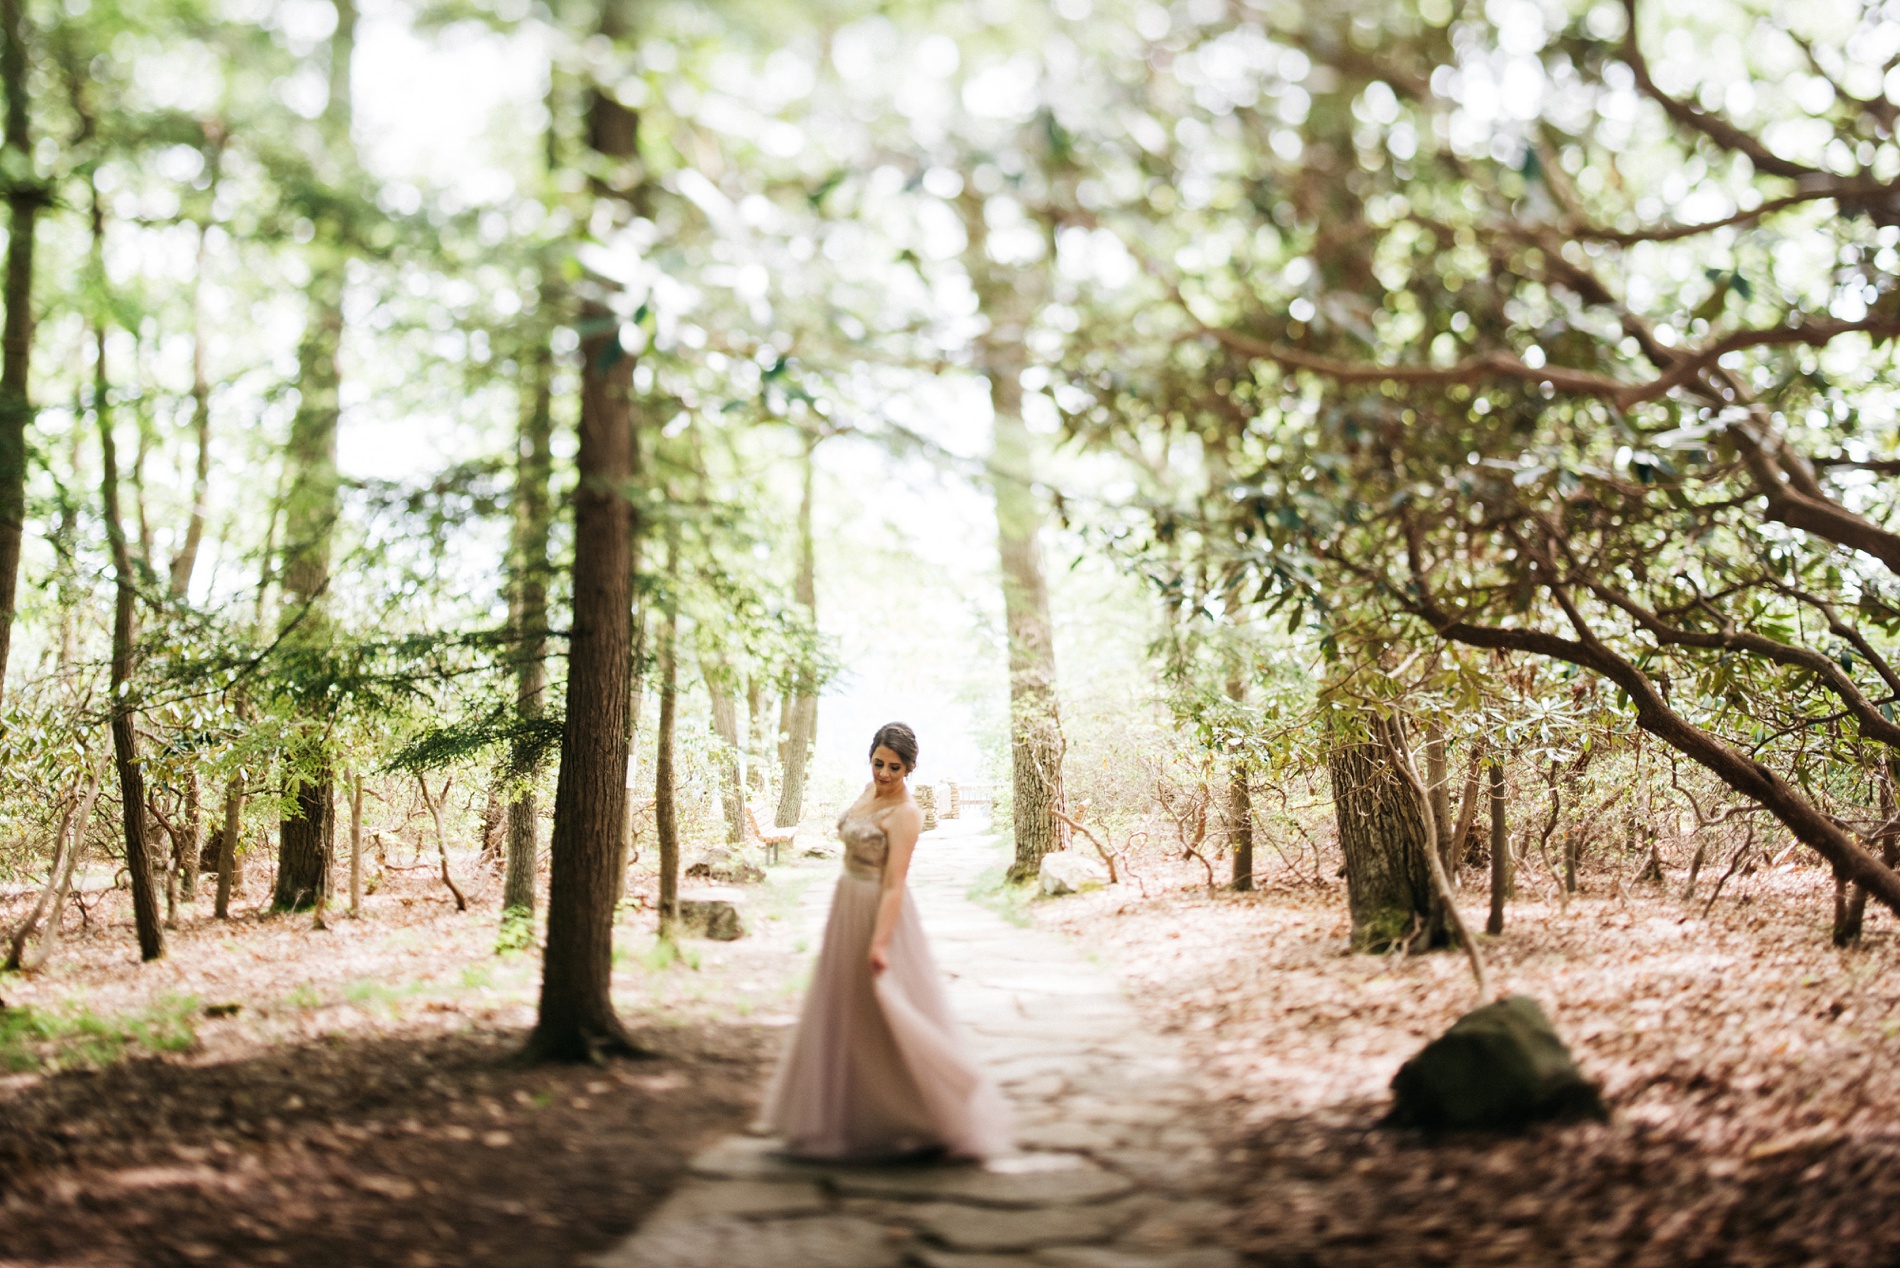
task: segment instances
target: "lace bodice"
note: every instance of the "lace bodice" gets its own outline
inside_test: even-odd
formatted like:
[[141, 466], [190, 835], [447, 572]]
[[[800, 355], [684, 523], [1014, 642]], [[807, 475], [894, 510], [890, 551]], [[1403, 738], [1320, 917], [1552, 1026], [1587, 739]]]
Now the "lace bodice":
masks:
[[881, 822], [883, 811], [854, 815], [848, 812], [838, 821], [838, 832], [844, 846], [844, 869], [853, 875], [868, 879], [880, 879], [888, 856], [889, 842]]

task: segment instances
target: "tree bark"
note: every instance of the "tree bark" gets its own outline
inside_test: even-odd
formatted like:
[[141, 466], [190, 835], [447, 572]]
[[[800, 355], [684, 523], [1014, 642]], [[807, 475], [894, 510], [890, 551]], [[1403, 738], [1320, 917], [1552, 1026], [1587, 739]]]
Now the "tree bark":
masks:
[[[297, 627], [285, 643], [319, 656], [329, 646], [330, 634], [327, 607], [335, 529], [341, 514], [341, 487], [337, 464], [343, 295], [347, 258], [341, 224], [324, 223], [311, 247], [306, 324], [299, 350], [299, 405], [292, 421], [286, 457], [291, 473], [285, 504], [285, 534], [282, 585], [286, 600], [284, 622]], [[280, 824], [279, 871], [272, 904], [281, 910], [311, 907], [330, 890], [333, 768], [321, 734], [328, 730], [325, 703], [313, 702], [304, 707], [303, 733], [293, 747], [289, 777], [297, 813]], [[357, 13], [354, 0], [332, 0], [338, 17], [329, 50], [329, 95], [321, 121], [330, 162], [345, 169], [353, 167], [351, 70]]]
[[194, 764], [187, 778], [184, 815], [182, 855], [177, 860], [178, 879], [181, 899], [189, 903], [196, 902], [199, 871], [203, 850], [203, 818], [201, 800], [201, 779]]
[[1423, 753], [1439, 852], [1449, 874], [1456, 884], [1460, 860], [1456, 856], [1461, 840], [1455, 840], [1454, 823], [1450, 795], [1446, 740], [1442, 724], [1434, 720], [1427, 728]]
[[658, 650], [660, 679], [658, 732], [655, 753], [655, 822], [659, 853], [658, 907], [660, 937], [669, 939], [675, 935], [678, 910], [677, 896], [680, 864], [676, 806], [675, 743], [677, 700], [677, 529], [669, 525], [666, 559], [667, 594], [663, 602], [662, 625]]
[[[54, 856], [50, 865], [47, 881], [33, 909], [15, 930], [10, 939], [3, 969], [10, 972], [36, 968], [43, 963], [62, 919], [65, 899], [70, 889], [92, 810], [100, 790], [100, 780], [89, 771], [84, 780], [72, 790], [56, 831]], [[26, 945], [36, 932], [40, 933], [39, 949], [30, 961], [25, 953]]]
[[353, 777], [351, 783], [351, 829], [350, 888], [350, 911], [352, 915], [360, 915], [363, 893], [362, 880], [363, 810], [364, 780], [359, 771]]
[[[1867, 890], [1864, 884], [1854, 883], [1843, 910], [1837, 916], [1833, 940], [1836, 946], [1857, 945], [1862, 935], [1867, 897]], [[1892, 765], [1892, 758], [1883, 758], [1878, 776], [1880, 813], [1884, 824], [1894, 825], [1900, 810], [1896, 803]], [[1891, 869], [1900, 859], [1900, 825], [1890, 826], [1877, 837], [1881, 861]]]
[[[589, 299], [580, 311], [582, 380], [574, 512], [575, 554], [565, 718], [554, 812], [545, 953], [537, 1024], [528, 1044], [529, 1055], [546, 1060], [592, 1060], [607, 1052], [638, 1052], [614, 1009], [610, 992], [613, 918], [620, 880], [614, 874], [625, 811], [630, 667], [632, 656], [631, 485], [634, 459], [628, 397], [633, 364], [619, 343], [619, 321], [607, 305]], [[636, 154], [635, 118], [605, 93], [595, 93], [589, 128], [596, 149], [609, 158], [630, 159]]]
[[[141, 959], [151, 962], [164, 954], [164, 933], [155, 890], [142, 765], [139, 760], [132, 685], [137, 591], [132, 559], [121, 516], [117, 454], [108, 402], [105, 329], [102, 321], [96, 328], [94, 407], [102, 448], [102, 499], [115, 579], [115, 601], [110, 670], [110, 726], [121, 798], [124, 839]], [[93, 192], [94, 251], [100, 253], [103, 219], [96, 188]]]
[[722, 671], [716, 668], [705, 678], [710, 701], [713, 726], [724, 747], [719, 770], [722, 808], [729, 844], [742, 844], [745, 838], [745, 793], [742, 739], [739, 729], [737, 703], [725, 685], [716, 682]]
[[767, 720], [770, 714], [770, 703], [764, 676], [755, 671], [748, 677], [746, 685], [747, 717], [746, 742], [747, 761], [746, 770], [746, 796], [756, 805], [762, 804], [769, 787], [771, 755], [767, 740], [773, 737]]
[[7, 197], [10, 213], [4, 298], [6, 319], [0, 335], [0, 689], [3, 693], [17, 602], [17, 587], [24, 527], [29, 456], [26, 435], [35, 413], [29, 397], [33, 323], [32, 299], [37, 216], [47, 193], [34, 181], [29, 113], [28, 70], [25, 43], [28, 36], [24, 0], [0, 0], [0, 89], [5, 95], [4, 158], [10, 177]]
[[71, 893], [74, 879], [83, 863], [91, 817], [102, 786], [97, 774], [89, 774], [76, 812], [72, 818], [64, 858], [55, 862], [60, 868], [56, 885], [52, 887], [50, 908], [45, 914], [38, 941], [30, 952], [25, 951], [24, 938], [38, 922], [41, 914], [37, 907], [29, 924], [24, 926], [10, 947], [6, 968], [10, 971], [21, 970], [34, 973], [47, 962], [60, 936], [65, 906]]
[[[804, 799], [817, 723], [817, 678], [810, 663], [801, 663], [783, 713], [780, 746], [780, 794], [774, 819], [777, 827], [796, 827], [803, 819]], [[805, 610], [808, 622], [815, 631], [815, 548], [813, 514], [816, 436], [806, 435], [803, 455], [801, 498], [797, 524], [799, 553], [795, 583], [795, 599]]]
[[426, 775], [418, 772], [417, 781], [423, 802], [432, 819], [437, 841], [441, 879], [452, 895], [458, 912], [466, 912], [468, 904], [465, 896], [452, 877], [446, 846], [446, 835], [442, 824], [441, 808], [448, 794], [453, 777], [446, 779], [440, 794], [432, 797], [428, 787]]
[[[202, 280], [206, 265], [207, 227], [201, 223], [199, 227], [196, 265], [191, 282], [193, 399], [192, 427], [195, 445], [195, 460], [191, 506], [184, 539], [170, 565], [170, 593], [173, 600], [187, 600], [201, 546], [208, 505], [210, 454], [209, 386], [202, 300]], [[214, 168], [213, 191], [216, 186]]]
[[232, 777], [227, 784], [224, 801], [223, 825], [219, 841], [214, 917], [221, 920], [229, 918], [229, 907], [236, 876], [236, 855], [245, 795], [245, 777], [240, 773]]
[[[552, 469], [552, 354], [544, 337], [534, 344], [527, 402], [521, 420], [515, 481], [511, 600], [516, 656], [516, 718], [524, 724], [539, 720], [545, 709], [549, 556], [552, 513], [549, 487]], [[540, 763], [525, 740], [516, 740], [510, 758], [511, 797], [508, 814], [503, 910], [532, 912], [537, 904], [538, 807], [534, 784]], [[544, 306], [553, 298], [544, 290]]]
[[1338, 833], [1345, 865], [1354, 949], [1377, 953], [1399, 944], [1417, 950], [1447, 945], [1449, 935], [1442, 907], [1435, 894], [1427, 851], [1431, 848], [1424, 807], [1402, 775], [1386, 723], [1376, 721], [1369, 738], [1334, 744], [1328, 756]]
[[[1232, 861], [1231, 887], [1238, 893], [1253, 890], [1254, 850], [1253, 816], [1250, 782], [1251, 771], [1244, 758], [1234, 757], [1229, 759], [1227, 819]], [[1248, 684], [1242, 674], [1235, 672], [1228, 676], [1225, 687], [1228, 698], [1237, 704], [1245, 702]]]
[[278, 910], [304, 910], [312, 908], [329, 890], [331, 858], [327, 845], [329, 837], [329, 813], [332, 799], [327, 766], [321, 783], [304, 776], [292, 792], [296, 813], [280, 823], [279, 868], [271, 904]]
[[1501, 759], [1494, 755], [1489, 765], [1491, 834], [1490, 845], [1490, 908], [1485, 932], [1493, 936], [1502, 935], [1505, 923], [1505, 905], [1510, 885], [1511, 860], [1509, 855], [1506, 818], [1505, 775]]
[[1066, 808], [1061, 774], [1065, 745], [1060, 722], [1052, 629], [1039, 543], [1042, 515], [1033, 487], [1031, 437], [1021, 417], [1020, 357], [1016, 355], [988, 368], [995, 423], [991, 469], [996, 503], [1008, 644], [1010, 687], [1014, 857], [1008, 874], [1018, 881], [1036, 875], [1043, 855], [1066, 848], [1068, 827], [1052, 812]]

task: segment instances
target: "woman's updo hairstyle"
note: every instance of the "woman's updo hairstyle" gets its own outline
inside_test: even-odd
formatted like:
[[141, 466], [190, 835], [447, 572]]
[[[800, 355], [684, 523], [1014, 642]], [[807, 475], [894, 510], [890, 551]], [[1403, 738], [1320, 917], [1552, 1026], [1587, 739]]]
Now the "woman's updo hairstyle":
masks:
[[907, 773], [915, 770], [918, 757], [918, 742], [915, 733], [908, 725], [894, 722], [883, 726], [874, 735], [868, 756], [874, 755], [879, 747], [888, 749], [904, 762]]

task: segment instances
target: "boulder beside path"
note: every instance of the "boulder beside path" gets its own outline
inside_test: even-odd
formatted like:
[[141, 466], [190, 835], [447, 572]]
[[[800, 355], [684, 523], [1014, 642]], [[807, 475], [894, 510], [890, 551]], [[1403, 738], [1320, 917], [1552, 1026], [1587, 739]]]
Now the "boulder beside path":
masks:
[[1103, 864], [1074, 850], [1047, 853], [1041, 860], [1039, 867], [1040, 891], [1046, 896], [1057, 896], [1082, 892], [1086, 890], [1100, 888], [1108, 883], [1108, 872]]
[[1385, 1124], [1429, 1130], [1520, 1130], [1534, 1122], [1557, 1119], [1609, 1117], [1596, 1085], [1584, 1076], [1539, 1004], [1529, 996], [1513, 995], [1471, 1011], [1401, 1066], [1391, 1083], [1395, 1101]]

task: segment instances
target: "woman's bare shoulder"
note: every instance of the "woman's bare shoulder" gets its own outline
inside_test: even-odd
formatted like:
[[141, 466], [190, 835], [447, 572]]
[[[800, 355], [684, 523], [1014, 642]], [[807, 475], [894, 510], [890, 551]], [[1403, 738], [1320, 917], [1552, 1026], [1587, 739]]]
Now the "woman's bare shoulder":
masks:
[[922, 812], [914, 800], [907, 800], [890, 811], [890, 822], [899, 823], [914, 831], [921, 829], [923, 818]]

